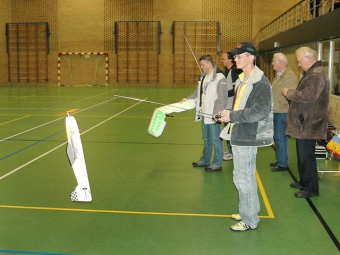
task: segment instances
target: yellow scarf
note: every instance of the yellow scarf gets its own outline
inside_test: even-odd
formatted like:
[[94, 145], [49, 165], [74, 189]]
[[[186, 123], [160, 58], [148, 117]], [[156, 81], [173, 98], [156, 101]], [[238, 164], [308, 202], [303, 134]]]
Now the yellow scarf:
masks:
[[[244, 80], [245, 76], [244, 73], [241, 73], [239, 76], [239, 78], [241, 82], [242, 83], [238, 86], [236, 94], [235, 102], [233, 107], [233, 111], [237, 111], [239, 108], [240, 103], [244, 92], [247, 85], [248, 78], [245, 82]], [[231, 134], [234, 123], [231, 123], [230, 130], [230, 134]]]

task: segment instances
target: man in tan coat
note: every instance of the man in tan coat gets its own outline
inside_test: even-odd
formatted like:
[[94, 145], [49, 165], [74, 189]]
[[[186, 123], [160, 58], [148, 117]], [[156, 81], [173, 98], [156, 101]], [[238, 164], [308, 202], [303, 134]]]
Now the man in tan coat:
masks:
[[281, 91], [283, 88], [296, 89], [298, 83], [298, 79], [294, 73], [288, 65], [288, 61], [286, 56], [283, 53], [279, 52], [273, 55], [272, 64], [273, 70], [277, 73], [272, 83], [272, 87], [274, 107], [274, 137], [276, 156], [276, 162], [269, 165], [273, 167], [272, 170], [274, 172], [284, 171], [288, 169], [288, 139], [285, 133], [286, 131], [286, 122], [288, 109], [289, 105], [287, 99], [282, 95]]

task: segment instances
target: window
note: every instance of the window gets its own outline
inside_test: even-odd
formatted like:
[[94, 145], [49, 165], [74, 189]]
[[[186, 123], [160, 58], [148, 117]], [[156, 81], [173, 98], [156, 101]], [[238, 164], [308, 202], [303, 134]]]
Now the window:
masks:
[[331, 93], [335, 95], [340, 95], [340, 67], [339, 65], [340, 39], [329, 41], [323, 43], [322, 61], [323, 61], [326, 71], [328, 72], [331, 85]]

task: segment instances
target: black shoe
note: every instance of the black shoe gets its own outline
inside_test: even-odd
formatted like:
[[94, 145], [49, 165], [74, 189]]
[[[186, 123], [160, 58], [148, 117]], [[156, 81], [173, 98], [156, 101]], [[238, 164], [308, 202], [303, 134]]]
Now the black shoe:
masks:
[[221, 171], [222, 171], [222, 167], [220, 167], [212, 164], [208, 166], [204, 169], [208, 172]]
[[198, 162], [194, 162], [191, 164], [195, 167], [205, 167], [210, 165], [205, 163], [204, 163], [201, 161], [196, 161]]
[[276, 163], [270, 163], [270, 166], [273, 167], [277, 166], [277, 163], [279, 162], [274, 162]]
[[290, 187], [295, 188], [302, 190], [303, 188], [303, 186], [298, 182], [294, 183], [292, 183], [291, 182]]
[[296, 192], [294, 195], [295, 197], [300, 198], [307, 198], [312, 197], [319, 196], [319, 192], [311, 192], [303, 190], [302, 191]]
[[281, 167], [277, 165], [270, 170], [273, 172], [285, 171], [288, 170], [288, 167]]

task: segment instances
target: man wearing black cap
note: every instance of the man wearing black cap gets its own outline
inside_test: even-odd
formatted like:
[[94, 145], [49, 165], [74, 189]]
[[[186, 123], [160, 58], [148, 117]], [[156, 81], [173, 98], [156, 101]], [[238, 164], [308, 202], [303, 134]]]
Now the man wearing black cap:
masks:
[[235, 96], [233, 110], [222, 110], [221, 122], [229, 122], [220, 134], [222, 138], [230, 141], [233, 151], [233, 159], [234, 165], [233, 176], [233, 180], [239, 194], [239, 213], [231, 215], [232, 218], [241, 221], [230, 228], [235, 231], [243, 231], [257, 228], [259, 220], [258, 213], [260, 209], [255, 172], [256, 170], [256, 163], [257, 147], [273, 145], [273, 104], [271, 84], [262, 71], [255, 65], [256, 55], [256, 49], [252, 43], [245, 42], [240, 44], [230, 52], [235, 56], [235, 61], [238, 69], [242, 69], [244, 73], [240, 74], [235, 86]]

